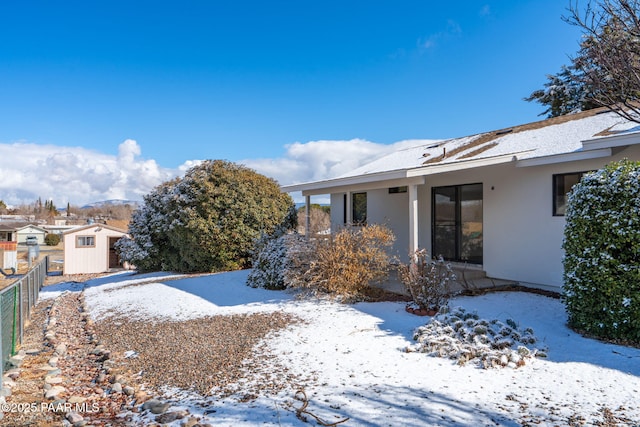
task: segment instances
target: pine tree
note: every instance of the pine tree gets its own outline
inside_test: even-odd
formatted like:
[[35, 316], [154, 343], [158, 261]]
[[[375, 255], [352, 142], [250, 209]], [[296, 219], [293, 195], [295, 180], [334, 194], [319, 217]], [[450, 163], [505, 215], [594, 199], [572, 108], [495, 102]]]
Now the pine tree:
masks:
[[640, 122], [640, 0], [598, 0], [594, 2], [588, 2], [583, 12], [579, 9], [577, 0], [569, 9], [570, 16], [562, 18], [568, 23], [582, 29], [583, 35], [579, 50], [569, 66], [563, 66], [561, 71], [554, 75], [548, 75], [543, 89], [537, 90], [524, 99], [530, 102], [538, 102], [547, 108], [541, 115], [552, 117], [602, 106], [607, 107], [628, 120]]

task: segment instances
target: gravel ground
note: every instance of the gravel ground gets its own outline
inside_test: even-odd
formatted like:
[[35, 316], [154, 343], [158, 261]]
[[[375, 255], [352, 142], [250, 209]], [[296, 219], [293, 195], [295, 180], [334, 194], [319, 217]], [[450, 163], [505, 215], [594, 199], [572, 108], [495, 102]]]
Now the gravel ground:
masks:
[[282, 373], [275, 377], [266, 372], [261, 372], [261, 367], [265, 365], [267, 356], [262, 352], [253, 351], [268, 334], [272, 334], [299, 320], [288, 314], [275, 312], [246, 315], [216, 316], [184, 321], [130, 321], [123, 317], [112, 317], [97, 322], [95, 328], [105, 347], [111, 349], [119, 363], [129, 371], [140, 373], [140, 381], [158, 392], [164, 387], [176, 387], [197, 392], [204, 396], [226, 396], [239, 392], [238, 385], [250, 380], [254, 385], [248, 389], [243, 385], [244, 398], [248, 400], [265, 391], [277, 392], [298, 379], [286, 375], [286, 368], [274, 369]]
[[[276, 312], [245, 315], [217, 316], [185, 321], [131, 321], [121, 313], [113, 313], [110, 317], [94, 323], [84, 312], [83, 293], [68, 292], [53, 300], [40, 301], [33, 311], [31, 320], [25, 331], [22, 349], [28, 352], [13, 386], [11, 395], [5, 399], [8, 404], [34, 405], [35, 410], [6, 412], [0, 422], [0, 426], [64, 426], [65, 411], [44, 410], [42, 406], [52, 402], [43, 398], [46, 371], [42, 369], [54, 356], [54, 347], [64, 342], [69, 350], [57, 362], [65, 390], [60, 397], [62, 402], [79, 401], [88, 408], [100, 409], [81, 414], [90, 426], [118, 426], [133, 425], [131, 418], [143, 402], [154, 396], [161, 396], [166, 389], [177, 388], [188, 390], [213, 398], [235, 395], [239, 400], [249, 401], [260, 395], [275, 393], [287, 387], [293, 390], [306, 382], [289, 374], [285, 366], [275, 366], [261, 346], [265, 338], [301, 320], [289, 314]], [[116, 377], [123, 386], [129, 386], [136, 391], [129, 395], [111, 390]], [[53, 317], [56, 337], [52, 344], [45, 339], [45, 328]], [[83, 281], [93, 277], [59, 277], [48, 278], [47, 285], [63, 281]], [[95, 352], [97, 348], [108, 349], [108, 356]]]

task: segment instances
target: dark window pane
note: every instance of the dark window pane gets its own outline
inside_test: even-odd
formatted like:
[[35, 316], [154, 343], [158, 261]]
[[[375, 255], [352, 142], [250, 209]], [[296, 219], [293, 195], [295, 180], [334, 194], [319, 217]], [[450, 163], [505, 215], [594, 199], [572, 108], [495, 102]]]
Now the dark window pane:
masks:
[[565, 216], [567, 205], [567, 196], [573, 186], [579, 182], [585, 172], [553, 175], [553, 216]]
[[352, 193], [352, 218], [353, 224], [360, 225], [366, 224], [367, 216], [367, 193]]
[[433, 188], [433, 253], [436, 257], [441, 255], [446, 259], [456, 261], [463, 261], [475, 263], [482, 263], [483, 247], [483, 189], [482, 184], [471, 184], [458, 186], [439, 187]]

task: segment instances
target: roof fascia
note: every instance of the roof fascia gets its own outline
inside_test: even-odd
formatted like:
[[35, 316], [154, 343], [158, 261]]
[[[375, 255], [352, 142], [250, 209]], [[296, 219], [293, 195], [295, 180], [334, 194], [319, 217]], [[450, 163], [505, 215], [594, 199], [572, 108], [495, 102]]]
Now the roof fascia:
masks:
[[351, 192], [366, 191], [384, 188], [398, 187], [412, 185], [421, 185], [425, 183], [425, 177], [414, 177], [412, 178], [407, 178], [387, 180], [383, 180], [371, 182], [366, 182], [357, 184], [338, 186], [316, 190], [310, 190], [302, 191], [303, 196], [307, 196], [327, 194], [331, 193], [331, 194]]
[[576, 161], [593, 159], [606, 157], [610, 157], [613, 153], [611, 148], [602, 148], [600, 149], [552, 155], [528, 159], [524, 159], [520, 160], [516, 163], [516, 167], [528, 167], [571, 162]]
[[629, 132], [606, 136], [589, 139], [582, 141], [582, 144], [585, 149], [592, 150], [603, 148], [608, 148], [640, 144], [640, 131], [635, 132]]
[[431, 165], [410, 170], [407, 173], [408, 177], [422, 176], [431, 175], [461, 170], [470, 169], [494, 165], [513, 162], [517, 160], [516, 154], [520, 154], [529, 152], [531, 151], [523, 151], [525, 152], [514, 153], [485, 158], [456, 161], [444, 164], [435, 165]]
[[367, 183], [400, 179], [406, 178], [406, 170], [396, 170], [394, 171], [382, 172], [348, 177], [325, 180], [299, 184], [286, 185], [281, 187], [281, 192], [294, 192], [298, 191], [307, 192], [307, 191], [316, 192], [313, 194], [326, 194], [328, 193], [327, 189], [338, 187], [350, 186]]

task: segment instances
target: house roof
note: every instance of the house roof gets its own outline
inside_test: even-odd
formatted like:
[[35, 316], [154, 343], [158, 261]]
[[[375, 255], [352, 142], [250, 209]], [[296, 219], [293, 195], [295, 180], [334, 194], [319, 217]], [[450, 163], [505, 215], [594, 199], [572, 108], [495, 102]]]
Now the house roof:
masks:
[[[11, 221], [13, 222], [5, 221], [0, 221], [0, 231], [17, 231], [30, 226], [42, 229], [40, 227], [30, 222], [20, 221]], [[43, 228], [42, 231], [46, 231]]]
[[88, 224], [88, 225], [71, 229], [66, 231], [61, 234], [65, 235], [85, 231], [89, 229], [106, 229], [121, 233], [124, 235], [127, 234], [127, 231], [122, 229], [103, 224]]
[[605, 108], [601, 108], [465, 137], [444, 140], [396, 151], [333, 179], [283, 186], [284, 192], [301, 191], [310, 194], [339, 187], [378, 181], [400, 181], [448, 171], [486, 166], [502, 163], [516, 162], [516, 166], [530, 166], [599, 157], [611, 156], [611, 147], [640, 142], [640, 129], [637, 123], [630, 122]]
[[46, 229], [41, 226], [30, 223], [28, 224], [27, 224], [18, 228], [17, 231], [19, 232], [23, 230], [28, 228], [40, 230], [38, 231], [45, 233], [48, 231]]

